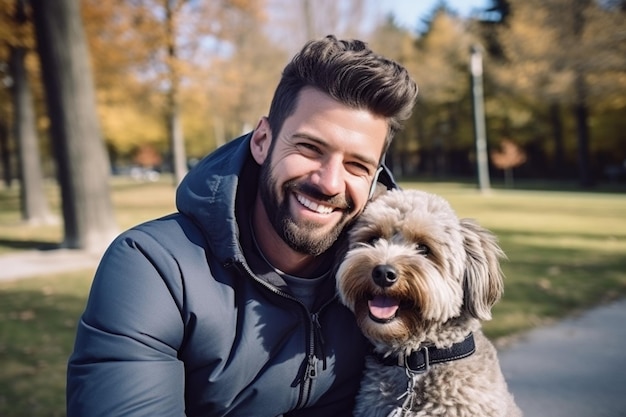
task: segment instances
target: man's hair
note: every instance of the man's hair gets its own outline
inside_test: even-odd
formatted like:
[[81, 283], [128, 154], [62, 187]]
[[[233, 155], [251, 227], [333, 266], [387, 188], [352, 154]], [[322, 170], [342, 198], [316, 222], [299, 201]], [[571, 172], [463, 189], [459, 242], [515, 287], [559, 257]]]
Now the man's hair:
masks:
[[396, 132], [401, 129], [402, 123], [410, 117], [417, 95], [417, 86], [405, 68], [396, 62], [376, 54], [363, 42], [358, 40], [339, 40], [332, 34], [322, 39], [308, 42], [285, 68], [272, 100], [268, 117], [270, 128], [274, 134], [278, 134], [286, 118], [294, 113], [300, 91], [306, 87], [313, 87], [345, 105], [357, 109], [365, 109], [376, 115], [387, 119], [389, 127], [383, 151], [385, 153]]

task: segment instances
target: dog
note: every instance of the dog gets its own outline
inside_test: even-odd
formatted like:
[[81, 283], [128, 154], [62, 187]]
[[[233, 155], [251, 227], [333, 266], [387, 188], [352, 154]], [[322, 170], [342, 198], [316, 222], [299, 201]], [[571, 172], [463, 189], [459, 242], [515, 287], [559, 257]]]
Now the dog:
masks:
[[371, 201], [348, 233], [348, 247], [337, 269], [337, 287], [341, 302], [354, 313], [359, 327], [372, 344], [372, 354], [366, 358], [365, 370], [354, 411], [354, 417], [369, 416], [517, 417], [522, 415], [508, 389], [497, 358], [496, 349], [481, 331], [481, 321], [491, 320], [491, 308], [501, 297], [503, 290], [503, 276], [499, 260], [505, 257], [493, 234], [470, 219], [459, 219], [447, 201], [440, 196], [420, 191], [395, 189], [381, 193]]

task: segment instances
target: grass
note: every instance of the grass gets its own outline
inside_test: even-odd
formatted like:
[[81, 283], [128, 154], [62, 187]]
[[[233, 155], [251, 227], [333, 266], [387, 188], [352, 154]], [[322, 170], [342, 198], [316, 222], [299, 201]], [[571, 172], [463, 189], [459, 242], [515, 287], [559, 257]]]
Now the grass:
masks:
[[440, 194], [447, 198], [461, 217], [472, 217], [496, 234], [509, 259], [501, 263], [506, 276], [504, 297], [493, 309], [494, 319], [484, 325], [487, 334], [494, 339], [514, 334], [606, 301], [626, 296], [626, 195], [576, 192], [498, 190], [482, 196], [474, 188], [444, 183], [405, 183], [405, 188], [419, 188]]
[[[54, 184], [47, 184], [47, 193], [53, 215], [60, 220], [54, 224], [32, 225], [22, 223], [19, 208], [19, 192], [17, 187], [10, 189], [0, 189], [0, 255], [18, 250], [53, 247], [61, 243], [63, 231], [61, 218], [58, 187]], [[174, 190], [172, 180], [168, 175], [156, 182], [138, 182], [122, 177], [114, 177], [111, 182], [112, 198], [115, 209], [116, 220], [121, 230], [128, 228], [150, 218], [154, 218], [175, 211], [174, 198]]]
[[[0, 282], [0, 417], [65, 417], [65, 374], [67, 359], [73, 345], [77, 320], [84, 307], [94, 270], [85, 270], [76, 272], [30, 278], [11, 282]], [[171, 179], [166, 178], [156, 183], [141, 183], [115, 177], [112, 182], [112, 196], [120, 229], [125, 229], [146, 220], [172, 212], [174, 208], [174, 190]], [[55, 247], [62, 241], [62, 225], [28, 225], [20, 221], [18, 190], [14, 189], [0, 190], [0, 255], [26, 249]], [[47, 191], [52, 211], [60, 217], [57, 187], [49, 183]]]
[[[494, 339], [502, 340], [525, 330], [603, 302], [626, 296], [626, 194], [601, 193], [498, 190], [486, 195], [479, 194], [473, 187], [457, 183], [402, 183], [404, 188], [419, 188], [440, 194], [449, 200], [460, 216], [476, 218], [481, 224], [496, 233], [509, 259], [502, 264], [506, 277], [504, 298], [494, 307], [494, 320], [484, 324], [487, 334]], [[0, 284], [0, 415], [4, 417], [52, 417], [65, 415], [64, 395], [66, 362], [73, 344], [76, 321], [84, 306], [93, 271], [86, 271], [37, 277]], [[126, 228], [145, 220], [173, 211], [174, 190], [169, 180], [153, 183], [138, 183], [117, 179], [112, 184], [117, 219], [121, 228]], [[16, 190], [0, 190], [0, 254], [60, 243], [61, 225], [27, 226], [19, 222], [18, 198]], [[58, 213], [57, 189], [50, 186], [50, 199], [54, 211]]]
[[65, 371], [67, 359], [73, 344], [76, 320], [83, 308], [93, 270], [80, 272], [1, 283], [0, 289], [0, 373], [0, 415], [7, 417], [61, 417], [65, 415]]

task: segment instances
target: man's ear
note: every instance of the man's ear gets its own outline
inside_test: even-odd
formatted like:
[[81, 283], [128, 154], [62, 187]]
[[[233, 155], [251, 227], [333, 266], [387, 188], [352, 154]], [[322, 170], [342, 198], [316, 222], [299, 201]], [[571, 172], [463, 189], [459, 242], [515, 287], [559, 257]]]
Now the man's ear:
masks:
[[263, 164], [269, 153], [272, 136], [269, 124], [267, 117], [262, 117], [259, 121], [254, 131], [253, 131], [250, 143], [250, 147], [252, 155], [255, 160], [259, 165]]

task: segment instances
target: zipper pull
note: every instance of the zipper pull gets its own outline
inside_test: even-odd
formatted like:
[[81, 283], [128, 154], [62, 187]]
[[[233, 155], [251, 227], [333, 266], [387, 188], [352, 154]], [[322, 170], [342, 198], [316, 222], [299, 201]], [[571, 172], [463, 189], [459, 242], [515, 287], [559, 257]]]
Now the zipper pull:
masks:
[[305, 376], [306, 378], [311, 380], [316, 379], [318, 374], [317, 369], [317, 359], [314, 354], [310, 355], [309, 354], [308, 362], [306, 370], [306, 374]]
[[321, 330], [321, 325], [319, 321], [319, 317], [318, 313], [315, 313], [311, 315], [311, 320], [314, 326], [314, 330], [316, 338], [316, 341], [322, 343], [323, 346], [324, 342], [324, 339]]
[[313, 327], [314, 345], [314, 355], [323, 360], [323, 370], [327, 369], [326, 355], [325, 350], [325, 341], [323, 335], [318, 313], [311, 314], [311, 319]]

